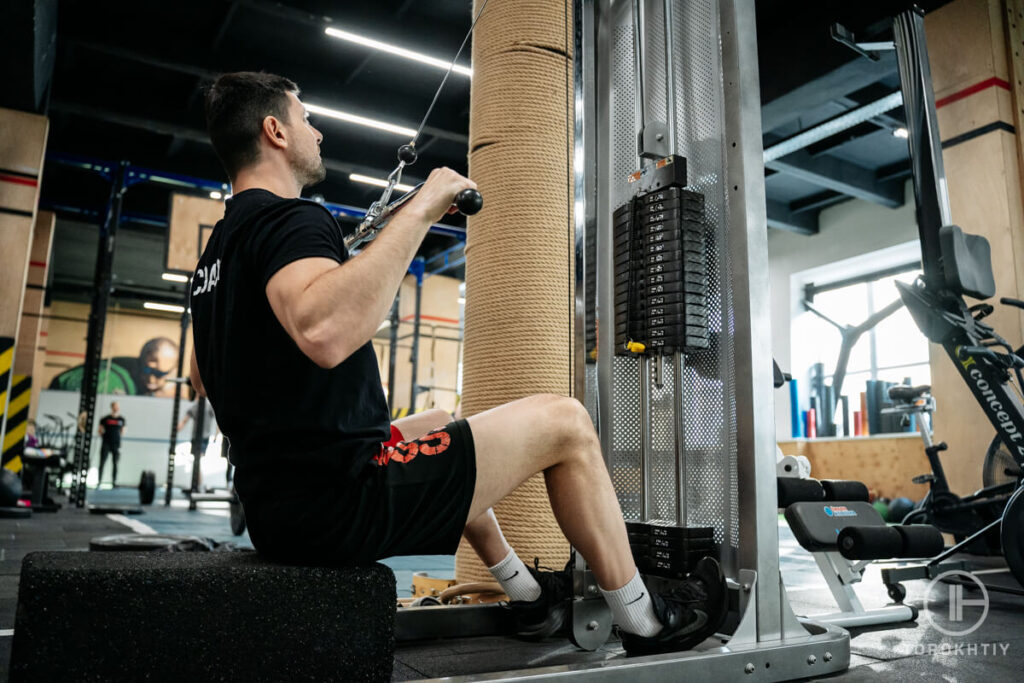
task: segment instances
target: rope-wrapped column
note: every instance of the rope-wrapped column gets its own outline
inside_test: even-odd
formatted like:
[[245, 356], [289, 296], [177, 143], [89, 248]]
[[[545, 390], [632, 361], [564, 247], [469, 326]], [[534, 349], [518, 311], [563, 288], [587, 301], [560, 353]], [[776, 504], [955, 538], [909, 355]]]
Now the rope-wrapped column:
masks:
[[[571, 228], [571, 168], [569, 164], [573, 88], [571, 55], [573, 30], [570, 0], [491, 0], [476, 25], [473, 43], [473, 80], [471, 96], [469, 172], [485, 198], [485, 210], [469, 220], [467, 231], [465, 346], [462, 410], [466, 417], [516, 399], [540, 393], [571, 394], [571, 318], [573, 235]], [[569, 557], [569, 546], [552, 515], [542, 474], [525, 482], [494, 509], [509, 543], [529, 565], [535, 556], [545, 565], [559, 569]], [[464, 540], [457, 554], [456, 575], [459, 582], [493, 580]]]

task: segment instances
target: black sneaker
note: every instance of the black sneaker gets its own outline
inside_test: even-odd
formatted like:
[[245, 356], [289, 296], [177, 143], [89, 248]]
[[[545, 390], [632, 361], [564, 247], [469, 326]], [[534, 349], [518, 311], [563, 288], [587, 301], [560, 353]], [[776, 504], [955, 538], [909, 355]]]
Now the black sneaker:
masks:
[[661, 632], [649, 638], [622, 632], [622, 644], [628, 656], [633, 656], [691, 649], [718, 631], [727, 616], [728, 604], [728, 594], [724, 575], [718, 561], [706, 556], [670, 595], [651, 594], [655, 614], [663, 626]]
[[517, 635], [525, 639], [540, 640], [556, 634], [566, 626], [572, 594], [571, 560], [561, 572], [539, 566], [539, 560], [535, 557], [535, 566], [526, 568], [542, 588], [540, 597], [532, 601], [509, 601], [506, 606], [514, 612], [517, 623]]

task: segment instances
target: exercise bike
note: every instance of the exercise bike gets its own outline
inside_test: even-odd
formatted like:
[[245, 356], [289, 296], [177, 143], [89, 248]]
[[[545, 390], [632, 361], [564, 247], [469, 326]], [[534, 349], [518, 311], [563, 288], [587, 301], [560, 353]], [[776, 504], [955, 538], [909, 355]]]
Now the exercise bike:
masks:
[[[968, 306], [963, 296], [986, 300], [996, 293], [987, 239], [966, 233], [954, 225], [944, 225], [936, 236], [921, 229], [925, 273], [914, 284], [896, 283], [902, 299], [920, 330], [931, 342], [942, 345], [996, 431], [996, 439], [1005, 446], [1012, 463], [998, 449], [986, 465], [990, 479], [1001, 478], [975, 493], [962, 498], [951, 492], [939, 457], [947, 445], [931, 443], [931, 415], [936, 405], [928, 387], [893, 387], [889, 394], [897, 404], [890, 410], [919, 415], [920, 431], [933, 472], [914, 478], [915, 483], [928, 483], [930, 490], [924, 501], [903, 519], [904, 524], [927, 522], [954, 536], [956, 543], [931, 560], [927, 566], [933, 569], [954, 553], [980, 549], [995, 553], [1001, 550], [1014, 577], [1024, 587], [1024, 490], [1019, 472], [1024, 468], [1024, 404], [1019, 393], [1024, 386], [1024, 359], [983, 319], [993, 312], [992, 305], [984, 303]], [[1017, 300], [1003, 299], [1001, 303], [1024, 308]]]
[[[932, 415], [937, 406], [929, 385], [913, 386], [900, 386], [890, 387], [889, 398], [894, 403], [892, 407], [884, 409], [882, 413], [902, 415], [904, 424], [910, 423], [910, 415], [914, 417], [925, 448], [931, 471], [913, 478], [913, 483], [930, 486], [928, 493], [900, 522], [905, 525], [918, 524], [929, 524], [961, 541], [1001, 516], [1008, 500], [1020, 483], [1020, 470], [1005, 449], [989, 447], [984, 464], [985, 486], [969, 496], [961, 497], [950, 490], [940, 456], [948, 447], [944, 442], [936, 444], [932, 439]], [[1001, 543], [998, 531], [994, 529], [963, 549], [978, 555], [997, 554], [1001, 553]], [[1001, 445], [1001, 440], [996, 440], [996, 446]]]

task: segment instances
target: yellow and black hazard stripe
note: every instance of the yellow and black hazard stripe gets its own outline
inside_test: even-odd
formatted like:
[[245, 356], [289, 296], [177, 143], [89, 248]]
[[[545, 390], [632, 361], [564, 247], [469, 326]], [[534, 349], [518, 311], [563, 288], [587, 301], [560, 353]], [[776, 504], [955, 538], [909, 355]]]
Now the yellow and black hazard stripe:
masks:
[[[8, 395], [8, 389], [10, 388], [15, 342], [14, 338], [8, 337], [0, 337], [0, 424], [5, 422], [3, 413], [6, 411]], [[6, 462], [5, 458], [2, 462]]]
[[10, 389], [6, 415], [6, 426], [3, 438], [2, 455], [0, 462], [2, 466], [15, 472], [21, 471], [23, 456], [31, 393], [31, 376], [23, 375], [13, 375]]
[[392, 420], [394, 420], [406, 417], [409, 415], [409, 407], [397, 407], [392, 412]]
[[0, 417], [6, 408], [7, 398], [7, 392], [10, 386], [11, 374], [14, 352], [15, 340], [10, 337], [0, 337]]

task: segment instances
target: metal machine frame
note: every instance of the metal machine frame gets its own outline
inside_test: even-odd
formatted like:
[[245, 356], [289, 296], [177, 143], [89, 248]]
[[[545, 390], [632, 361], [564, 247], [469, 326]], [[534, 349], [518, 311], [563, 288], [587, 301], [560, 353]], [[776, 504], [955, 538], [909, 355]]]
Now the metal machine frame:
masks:
[[[798, 620], [790, 609], [779, 573], [774, 426], [770, 350], [759, 341], [769, 337], [766, 223], [754, 6], [746, 0], [703, 0], [694, 4], [674, 0], [575, 0], [575, 246], [574, 377], [576, 393], [595, 419], [613, 480], [636, 462], [641, 475], [632, 488], [616, 485], [627, 519], [681, 526], [714, 524], [734, 601], [733, 629], [691, 651], [636, 658], [612, 657], [597, 661], [472, 676], [465, 680], [529, 679], [626, 680], [785, 680], [830, 674], [849, 667], [849, 633], [835, 626]], [[613, 138], [637, 140], [642, 165], [670, 153], [690, 154], [693, 139], [675, 140], [696, 125], [674, 106], [625, 114], [619, 97], [633, 107], [637, 94], [614, 90], [612, 74], [618, 68], [618, 82], [662, 93], [666, 101], [704, 106], [700, 141], [705, 169], [696, 164], [692, 184], [715, 202], [716, 276], [721, 313], [716, 323], [719, 342], [692, 368], [679, 354], [644, 359], [615, 356], [610, 343], [597, 344], [596, 358], [588, 355], [587, 328], [597, 323], [599, 340], [614, 340], [613, 308], [612, 206], [614, 183], [626, 181], [615, 167]], [[696, 448], [688, 430], [689, 382], [718, 387], [713, 399], [727, 404], [712, 445]], [[607, 620], [582, 564], [577, 561], [574, 639], [602, 640]], [[699, 102], [700, 94], [681, 92], [685, 69], [712, 71], [713, 102]], [[415, 608], [399, 611], [399, 634], [428, 615]], [[665, 447], [665, 410], [671, 417], [672, 447]], [[705, 361], [720, 374], [693, 379]], [[627, 438], [614, 428], [638, 416]], [[721, 487], [704, 486], [702, 478], [711, 470]], [[453, 621], [437, 612], [429, 620], [436, 627]], [[635, 64], [630, 68], [620, 56], [632, 47]], [[704, 492], [716, 496], [711, 506], [698, 500]], [[478, 628], [491, 610], [480, 606]], [[640, 399], [632, 406], [622, 392]], [[652, 54], [664, 46], [662, 62]]]

